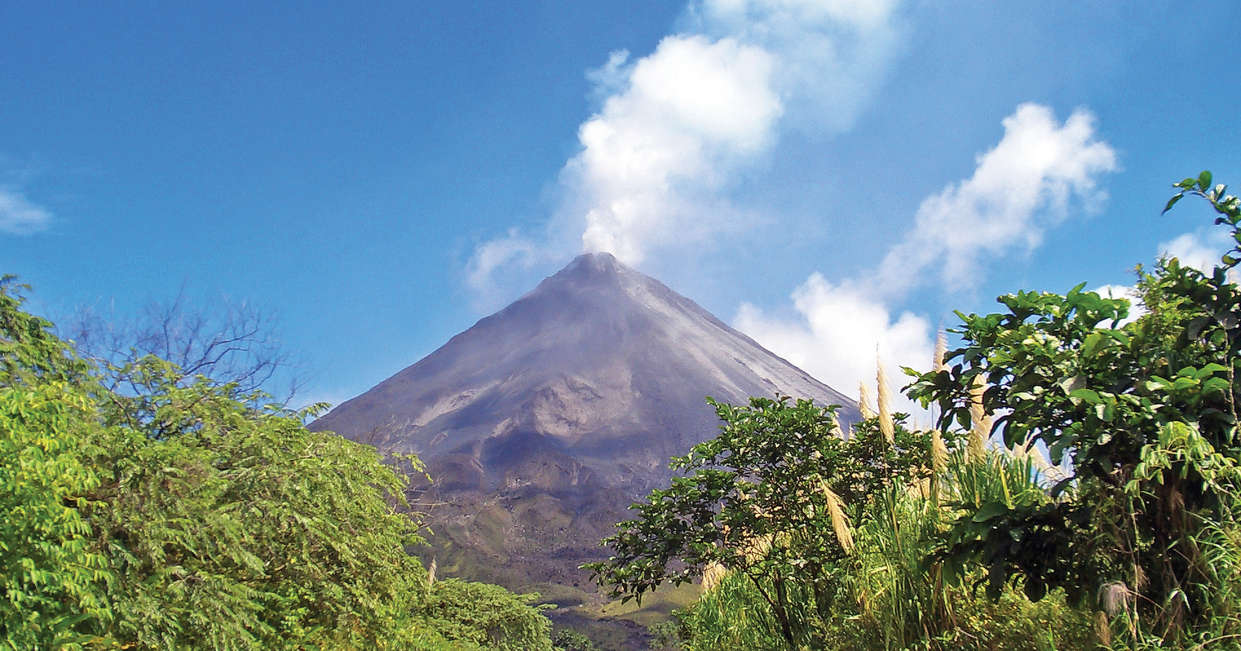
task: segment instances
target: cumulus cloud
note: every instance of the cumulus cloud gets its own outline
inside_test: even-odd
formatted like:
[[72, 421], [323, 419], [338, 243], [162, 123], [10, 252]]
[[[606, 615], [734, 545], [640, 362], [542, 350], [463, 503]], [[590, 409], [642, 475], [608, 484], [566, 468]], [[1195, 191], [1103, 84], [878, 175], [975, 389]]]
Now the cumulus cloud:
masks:
[[978, 157], [976, 170], [970, 178], [950, 185], [921, 203], [914, 218], [914, 226], [907, 236], [887, 254], [880, 269], [880, 289], [890, 292], [906, 289], [918, 279], [937, 276], [951, 289], [972, 288], [982, 262], [1015, 249], [1029, 252], [1040, 244], [1045, 230], [1061, 222], [1068, 213], [1069, 200], [1076, 199], [1083, 210], [1095, 209], [1107, 196], [1097, 185], [1100, 175], [1117, 170], [1116, 153], [1107, 143], [1096, 139], [1093, 116], [1083, 109], [1075, 110], [1063, 124], [1058, 123], [1050, 107], [1027, 103], [1003, 120], [1004, 136], [994, 148]]
[[[687, 7], [679, 32], [665, 37], [652, 53], [635, 61], [625, 51], [612, 52], [605, 64], [587, 73], [601, 108], [578, 128], [580, 151], [564, 165], [559, 181], [559, 205], [542, 236], [527, 243], [550, 257], [563, 257], [577, 250], [609, 252], [634, 265], [654, 250], [666, 247], [700, 245], [723, 233], [746, 229], [747, 223], [729, 203], [729, 192], [741, 174], [767, 159], [787, 129], [834, 134], [850, 127], [871, 97], [896, 49], [895, 3], [824, 0], [696, 0]], [[469, 265], [470, 283], [478, 287], [520, 255], [498, 256], [497, 252], [514, 248], [507, 235], [498, 250], [490, 241], [478, 247]]]
[[579, 136], [583, 150], [567, 164], [563, 179], [575, 206], [585, 205], [582, 247], [588, 251], [609, 251], [628, 263], [640, 262], [649, 243], [679, 238], [697, 222], [687, 218], [696, 204], [715, 195], [736, 167], [771, 144], [774, 125], [782, 110], [780, 101], [771, 88], [773, 56], [764, 50], [729, 38], [713, 41], [698, 35], [664, 38], [654, 53], [631, 66], [624, 90], [607, 98], [601, 111], [580, 127]]
[[[994, 148], [978, 157], [974, 174], [923, 201], [915, 214], [913, 229], [890, 249], [878, 269], [835, 284], [816, 272], [792, 293], [793, 310], [790, 316], [769, 315], [749, 303], [741, 305], [733, 326], [840, 391], [854, 391], [860, 381], [874, 382], [876, 347], [884, 361], [889, 379], [900, 382], [899, 366], [928, 369], [933, 351], [933, 333], [927, 318], [892, 307], [903, 293], [937, 271], [951, 290], [970, 285], [984, 261], [1014, 248], [1034, 249], [1040, 242], [1044, 231], [1070, 214], [1070, 201], [1076, 199], [1084, 211], [1095, 207], [1106, 197], [1097, 186], [1097, 177], [1116, 168], [1115, 152], [1104, 142], [1095, 139], [1092, 115], [1080, 109], [1061, 125], [1047, 107], [1025, 103], [1003, 121], [1005, 134]], [[914, 409], [907, 400], [904, 409]]]
[[1211, 273], [1215, 267], [1221, 264], [1221, 256], [1232, 248], [1233, 243], [1227, 232], [1221, 229], [1211, 229], [1203, 228], [1193, 232], [1185, 233], [1169, 241], [1158, 244], [1158, 252], [1161, 257], [1176, 257], [1182, 265], [1193, 267], [1204, 273]]
[[[791, 294], [795, 315], [789, 319], [767, 314], [752, 304], [742, 303], [732, 324], [766, 347], [830, 386], [847, 393], [854, 393], [862, 380], [873, 386], [876, 370], [876, 353], [884, 361], [886, 374], [894, 392], [902, 386], [906, 377], [901, 370], [902, 365], [926, 371], [930, 368], [933, 352], [933, 330], [927, 320], [908, 311], [897, 314], [869, 291], [853, 282], [833, 284], [816, 271]], [[901, 410], [914, 412], [912, 402], [902, 399]]]
[[0, 188], [0, 232], [18, 235], [27, 235], [47, 229], [52, 219], [52, 215], [48, 210], [29, 201], [19, 192]]

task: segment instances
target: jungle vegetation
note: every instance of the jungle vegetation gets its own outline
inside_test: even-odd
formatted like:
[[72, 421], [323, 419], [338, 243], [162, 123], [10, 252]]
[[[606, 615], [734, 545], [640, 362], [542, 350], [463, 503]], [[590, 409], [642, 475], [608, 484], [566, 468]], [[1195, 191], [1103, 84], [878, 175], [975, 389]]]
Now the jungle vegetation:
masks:
[[1233, 273], [1241, 258], [1241, 202], [1207, 173], [1178, 182], [1164, 212], [1188, 195], [1207, 201], [1236, 244], [1205, 274], [1170, 258], [1137, 273], [1141, 311], [1132, 315], [1129, 300], [1103, 297], [1079, 285], [1062, 294], [1026, 291], [999, 297], [1000, 312], [959, 315], [953, 351], [942, 338], [929, 372], [907, 371], [906, 395], [933, 409], [935, 424], [927, 430], [910, 427], [907, 415], [892, 413], [886, 378], [879, 374], [877, 410], [862, 401], [863, 420], [843, 433], [831, 406], [781, 399], [752, 398], [748, 405], [714, 404], [722, 433], [671, 462], [685, 474], [632, 507], [637, 513], [605, 541], [613, 556], [588, 566], [615, 598], [639, 599], [662, 583], [703, 582], [704, 596], [656, 631], [666, 645], [689, 649], [928, 649], [1235, 648], [1241, 644], [1241, 447], [1237, 426], [1241, 293]]
[[12, 649], [109, 648], [543, 649], [552, 650], [550, 623], [531, 595], [517, 595], [497, 586], [435, 577], [409, 551], [419, 543], [420, 518], [405, 501], [406, 472], [422, 472], [417, 458], [384, 459], [371, 448], [333, 434], [308, 431], [303, 423], [324, 406], [295, 411], [268, 404], [252, 382], [215, 380], [153, 355], [122, 355], [110, 361], [84, 359], [71, 343], [56, 336], [51, 323], [24, 310], [24, 289], [10, 277], [0, 282], [0, 570], [0, 646]]

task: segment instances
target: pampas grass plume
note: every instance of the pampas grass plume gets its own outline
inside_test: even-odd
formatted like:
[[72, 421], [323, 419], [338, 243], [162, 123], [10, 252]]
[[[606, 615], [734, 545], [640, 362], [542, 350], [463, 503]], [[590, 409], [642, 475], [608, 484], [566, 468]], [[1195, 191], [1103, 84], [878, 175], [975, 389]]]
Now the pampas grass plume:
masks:
[[1103, 647], [1111, 648], [1112, 636], [1109, 619], [1103, 611], [1096, 611], [1094, 626], [1095, 632]]
[[701, 585], [704, 592], [709, 592], [718, 586], [727, 574], [727, 569], [721, 564], [717, 562], [713, 562], [705, 568], [703, 572]]
[[877, 356], [876, 360], [877, 366], [878, 412], [880, 429], [889, 444], [894, 444], [894, 424], [891, 413], [890, 406], [891, 396], [882, 362]]
[[1131, 595], [1129, 589], [1122, 582], [1111, 582], [1104, 585], [1100, 588], [1100, 601], [1104, 611], [1109, 616], [1115, 616], [1122, 608], [1127, 606]]
[[868, 420], [875, 417], [875, 412], [870, 406], [870, 398], [868, 389], [864, 383], [859, 383], [859, 393], [858, 406], [862, 420]]
[[834, 533], [843, 550], [847, 553], [852, 553], [854, 543], [847, 518], [843, 510], [843, 501], [820, 479], [820, 489], [825, 499]]
[[985, 410], [983, 403], [983, 395], [986, 389], [986, 385], [981, 373], [974, 376], [973, 385], [970, 392], [970, 401], [971, 429], [967, 445], [967, 455], [970, 460], [981, 460], [985, 455], [985, 444], [990, 435], [991, 421]]
[[949, 453], [940, 431], [934, 428], [931, 432], [931, 446], [932, 468], [935, 474], [939, 475], [945, 472], [948, 463]]
[[947, 340], [946, 333], [942, 330], [938, 330], [933, 355], [932, 371], [937, 372], [945, 369], [944, 360], [947, 350]]

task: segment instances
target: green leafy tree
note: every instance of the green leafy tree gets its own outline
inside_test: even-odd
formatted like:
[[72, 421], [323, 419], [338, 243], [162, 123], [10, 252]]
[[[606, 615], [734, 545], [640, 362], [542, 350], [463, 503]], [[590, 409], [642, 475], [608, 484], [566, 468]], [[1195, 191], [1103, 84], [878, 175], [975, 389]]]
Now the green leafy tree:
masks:
[[[1139, 290], [1148, 314], [1127, 324], [1128, 301], [1101, 297], [1078, 286], [1064, 295], [1025, 292], [999, 297], [1006, 311], [985, 315], [961, 315], [961, 347], [949, 353], [949, 368], [918, 376], [908, 393], [942, 409], [941, 428], [969, 423], [970, 389], [981, 381], [988, 387], [980, 399], [985, 412], [998, 415], [993, 431], [1010, 450], [1041, 442], [1057, 464], [1067, 459], [1072, 475], [1051, 488], [1053, 500], [989, 501], [960, 516], [947, 535], [943, 557], [951, 562], [983, 564], [993, 596], [1009, 581], [1021, 581], [1030, 597], [1039, 598], [1049, 587], [1061, 587], [1079, 602], [1097, 603], [1129, 637], [1131, 644], [1148, 638], [1173, 644], [1238, 636], [1236, 578], [1220, 575], [1220, 569], [1235, 569], [1236, 542], [1241, 453], [1237, 438], [1238, 342], [1241, 337], [1241, 293], [1227, 272], [1239, 262], [1235, 246], [1208, 275], [1173, 260], [1161, 260], [1151, 273], [1142, 273]], [[1206, 173], [1181, 182], [1167, 209], [1188, 193], [1205, 198], [1241, 244], [1240, 203]]]
[[779, 636], [790, 646], [811, 643], [837, 606], [840, 567], [853, 548], [849, 522], [857, 520], [870, 497], [895, 482], [916, 484], [929, 477], [930, 439], [898, 425], [890, 444], [875, 420], [859, 424], [852, 437], [844, 439], [835, 419], [835, 407], [822, 407], [805, 400], [752, 398], [748, 406], [736, 406], [710, 401], [723, 423], [720, 436], [695, 446], [687, 456], [673, 458], [671, 467], [690, 474], [673, 479], [670, 488], [653, 491], [646, 502], [633, 505], [640, 517], [618, 524], [618, 533], [602, 542], [614, 551], [609, 560], [586, 565], [615, 598], [638, 598], [667, 580], [678, 585], [701, 577], [708, 568], [721, 567], [748, 576], [750, 586], [764, 599]]
[[80, 644], [93, 638], [84, 634], [91, 626], [105, 625], [112, 617], [104, 592], [110, 578], [105, 557], [92, 545], [91, 528], [79, 510], [86, 493], [99, 485], [99, 473], [81, 459], [80, 452], [92, 444], [93, 402], [90, 394], [74, 383], [86, 369], [64, 344], [48, 333], [49, 323], [22, 311], [21, 288], [8, 277], [0, 280], [0, 515], [0, 642], [10, 648], [48, 648]]
[[418, 542], [415, 521], [399, 510], [405, 481], [368, 448], [330, 434], [310, 432], [303, 427], [303, 414], [253, 410], [224, 387], [203, 380], [185, 387], [170, 364], [147, 357], [131, 372], [140, 390], [137, 396], [116, 396], [103, 410], [112, 439], [91, 464], [112, 470], [92, 496], [89, 517], [112, 561], [116, 576], [114, 637], [150, 647], [194, 647], [277, 646], [288, 640], [377, 645], [410, 620], [413, 607], [425, 598], [424, 570], [405, 548]]
[[419, 543], [417, 517], [403, 500], [406, 478], [395, 467], [422, 471], [416, 458], [388, 464], [371, 448], [328, 433], [310, 432], [302, 425], [314, 410], [295, 412], [262, 405], [263, 395], [200, 376], [189, 380], [177, 365], [149, 356], [109, 371], [128, 378], [123, 393], [101, 384], [102, 375], [51, 333], [51, 323], [23, 312], [21, 296], [0, 283], [0, 550], [0, 642], [13, 649], [93, 646], [155, 648], [380, 648], [407, 649], [550, 648], [549, 621], [525, 598], [485, 584], [432, 583], [408, 547]]
[[449, 640], [475, 645], [479, 648], [506, 651], [552, 651], [551, 623], [541, 612], [554, 606], [532, 606], [538, 594], [516, 595], [496, 585], [448, 579], [433, 583], [428, 599], [419, 611], [435, 630]]
[[552, 639], [554, 647], [557, 651], [598, 651], [598, 649], [589, 637], [578, 631], [571, 629], [562, 628], [555, 631]]
[[[975, 571], [960, 581], [948, 581], [939, 563], [927, 563], [944, 525], [956, 514], [992, 500], [1049, 502], [1031, 460], [990, 452], [967, 458], [961, 436], [937, 442], [933, 433], [908, 431], [903, 415], [871, 417], [854, 425], [847, 439], [834, 427], [830, 410], [807, 403], [754, 399], [749, 407], [717, 406], [724, 423], [720, 437], [696, 447], [690, 457], [705, 465], [634, 508], [642, 517], [618, 525], [618, 534], [606, 541], [616, 552], [608, 561], [593, 566], [615, 596], [637, 597], [660, 577], [675, 582], [702, 573], [704, 594], [659, 632], [687, 649], [916, 648], [950, 649], [964, 645], [985, 648], [1048, 649], [1083, 646], [1093, 639], [1088, 616], [1070, 610], [1061, 592], [1034, 604], [1019, 591], [1004, 590], [996, 602], [974, 590], [972, 583], [986, 576]], [[722, 495], [740, 495], [732, 502], [702, 488], [706, 479], [731, 488]], [[732, 531], [747, 526], [751, 535], [732, 537]], [[717, 514], [713, 523], [700, 513]]]
[[110, 577], [105, 557], [93, 547], [90, 526], [77, 508], [86, 493], [99, 485], [99, 473], [80, 459], [78, 452], [83, 442], [84, 424], [89, 424], [89, 399], [58, 381], [36, 389], [0, 387], [0, 513], [4, 514], [0, 521], [0, 636], [11, 648], [53, 648], [89, 639], [79, 634], [84, 622], [105, 623], [112, 618], [103, 591]]

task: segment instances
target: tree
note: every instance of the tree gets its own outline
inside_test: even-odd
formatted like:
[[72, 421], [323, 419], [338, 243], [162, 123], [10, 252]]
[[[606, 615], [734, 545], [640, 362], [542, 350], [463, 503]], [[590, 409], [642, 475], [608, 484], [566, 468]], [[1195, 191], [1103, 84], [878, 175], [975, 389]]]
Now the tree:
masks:
[[541, 612], [554, 606], [532, 606], [538, 595], [516, 595], [496, 585], [450, 579], [436, 582], [431, 586], [429, 598], [420, 611], [446, 639], [476, 645], [480, 648], [501, 651], [552, 651], [551, 622]]
[[[315, 409], [295, 411], [263, 405], [262, 394], [199, 376], [189, 380], [175, 364], [148, 355], [102, 374], [53, 334], [49, 322], [21, 311], [22, 300], [0, 282], [0, 545], [0, 640], [10, 648], [54, 648], [83, 645], [158, 648], [389, 648], [401, 649], [550, 648], [550, 623], [527, 599], [494, 586], [435, 587], [408, 548], [419, 543], [419, 520], [405, 502], [406, 477], [371, 448], [328, 433], [308, 431], [302, 423]], [[117, 378], [119, 372], [128, 386], [115, 392], [101, 381]], [[410, 456], [399, 465], [421, 472], [420, 462]]]
[[637, 598], [663, 580], [680, 583], [701, 575], [704, 593], [692, 606], [675, 614], [676, 623], [660, 632], [676, 637], [685, 649], [916, 648], [953, 649], [965, 644], [986, 648], [1043, 649], [1080, 646], [1092, 636], [1085, 617], [1069, 612], [1061, 595], [1033, 604], [1020, 591], [1004, 590], [995, 603], [977, 593], [969, 583], [980, 578], [976, 572], [960, 582], [947, 582], [939, 564], [926, 562], [957, 503], [975, 505], [1005, 499], [1021, 504], [1048, 502], [1031, 460], [988, 451], [966, 457], [964, 435], [938, 439], [934, 433], [909, 431], [903, 414], [890, 415], [883, 390], [879, 413], [855, 424], [847, 438], [835, 427], [830, 407], [755, 398], [748, 407], [716, 406], [724, 424], [719, 438], [700, 445], [673, 465], [693, 468], [692, 476], [673, 479], [671, 488], [653, 492], [647, 502], [633, 505], [640, 517], [618, 525], [618, 533], [604, 542], [613, 546], [614, 556], [590, 566], [615, 597]]
[[633, 505], [639, 517], [617, 524], [617, 534], [602, 541], [614, 551], [609, 560], [585, 565], [615, 598], [637, 599], [667, 580], [677, 585], [699, 578], [711, 567], [742, 573], [767, 604], [782, 637], [791, 646], [812, 643], [822, 622], [830, 619], [838, 595], [836, 577], [853, 544], [849, 521], [856, 522], [870, 498], [892, 483], [917, 484], [930, 475], [930, 438], [906, 430], [899, 414], [890, 444], [876, 418], [858, 425], [851, 438], [844, 438], [835, 420], [835, 406], [818, 406], [807, 400], [752, 398], [748, 406], [734, 406], [709, 400], [723, 423], [719, 437], [694, 446], [687, 456], [673, 458], [670, 467], [690, 474], [673, 478], [670, 488], [653, 491], [646, 502]]
[[46, 332], [50, 323], [20, 311], [23, 298], [9, 276], [0, 281], [0, 514], [0, 640], [13, 648], [54, 648], [90, 640], [82, 632], [86, 627], [106, 624], [112, 616], [103, 592], [110, 579], [106, 559], [91, 543], [91, 529], [79, 509], [85, 494], [99, 485], [101, 475], [78, 456], [80, 451], [91, 444], [92, 395], [74, 383], [84, 369], [72, 358], [71, 351]]
[[[178, 368], [184, 384], [193, 382], [196, 377], [203, 376], [218, 384], [234, 384], [242, 395], [261, 390], [272, 394], [276, 389], [272, 384], [295, 367], [293, 356], [280, 344], [275, 317], [252, 304], [221, 299], [194, 306], [183, 288], [171, 301], [151, 301], [134, 317], [126, 318], [111, 314], [105, 315], [92, 308], [82, 308], [72, 315], [60, 331], [73, 343], [79, 355], [95, 361], [109, 376], [107, 382], [110, 389], [133, 388], [123, 370], [148, 355], [170, 362]], [[292, 378], [279, 388], [279, 404], [288, 404], [299, 388], [298, 381]]]
[[[1125, 325], [1129, 302], [1074, 288], [1064, 295], [1022, 292], [998, 298], [1006, 311], [982, 316], [959, 314], [962, 345], [948, 354], [949, 368], [916, 376], [908, 394], [942, 409], [941, 428], [968, 424], [972, 387], [983, 381], [988, 387], [980, 399], [985, 412], [998, 415], [993, 431], [1010, 450], [1036, 443], [1046, 445], [1055, 464], [1067, 458], [1072, 475], [1051, 488], [1052, 502], [1021, 504], [992, 501], [959, 516], [947, 536], [941, 557], [959, 563], [982, 563], [993, 594], [1009, 581], [1021, 580], [1031, 597], [1039, 597], [1049, 587], [1062, 587], [1079, 602], [1094, 600], [1138, 643], [1146, 636], [1169, 643], [1184, 642], [1212, 628], [1230, 639], [1241, 633], [1238, 619], [1238, 529], [1241, 447], [1237, 434], [1238, 369], [1241, 365], [1241, 292], [1227, 274], [1239, 261], [1235, 246], [1209, 275], [1181, 265], [1175, 258], [1160, 260], [1152, 273], [1141, 272], [1139, 291], [1148, 314]], [[1206, 173], [1181, 182], [1165, 212], [1187, 193], [1205, 198], [1241, 245], [1240, 203]]]

